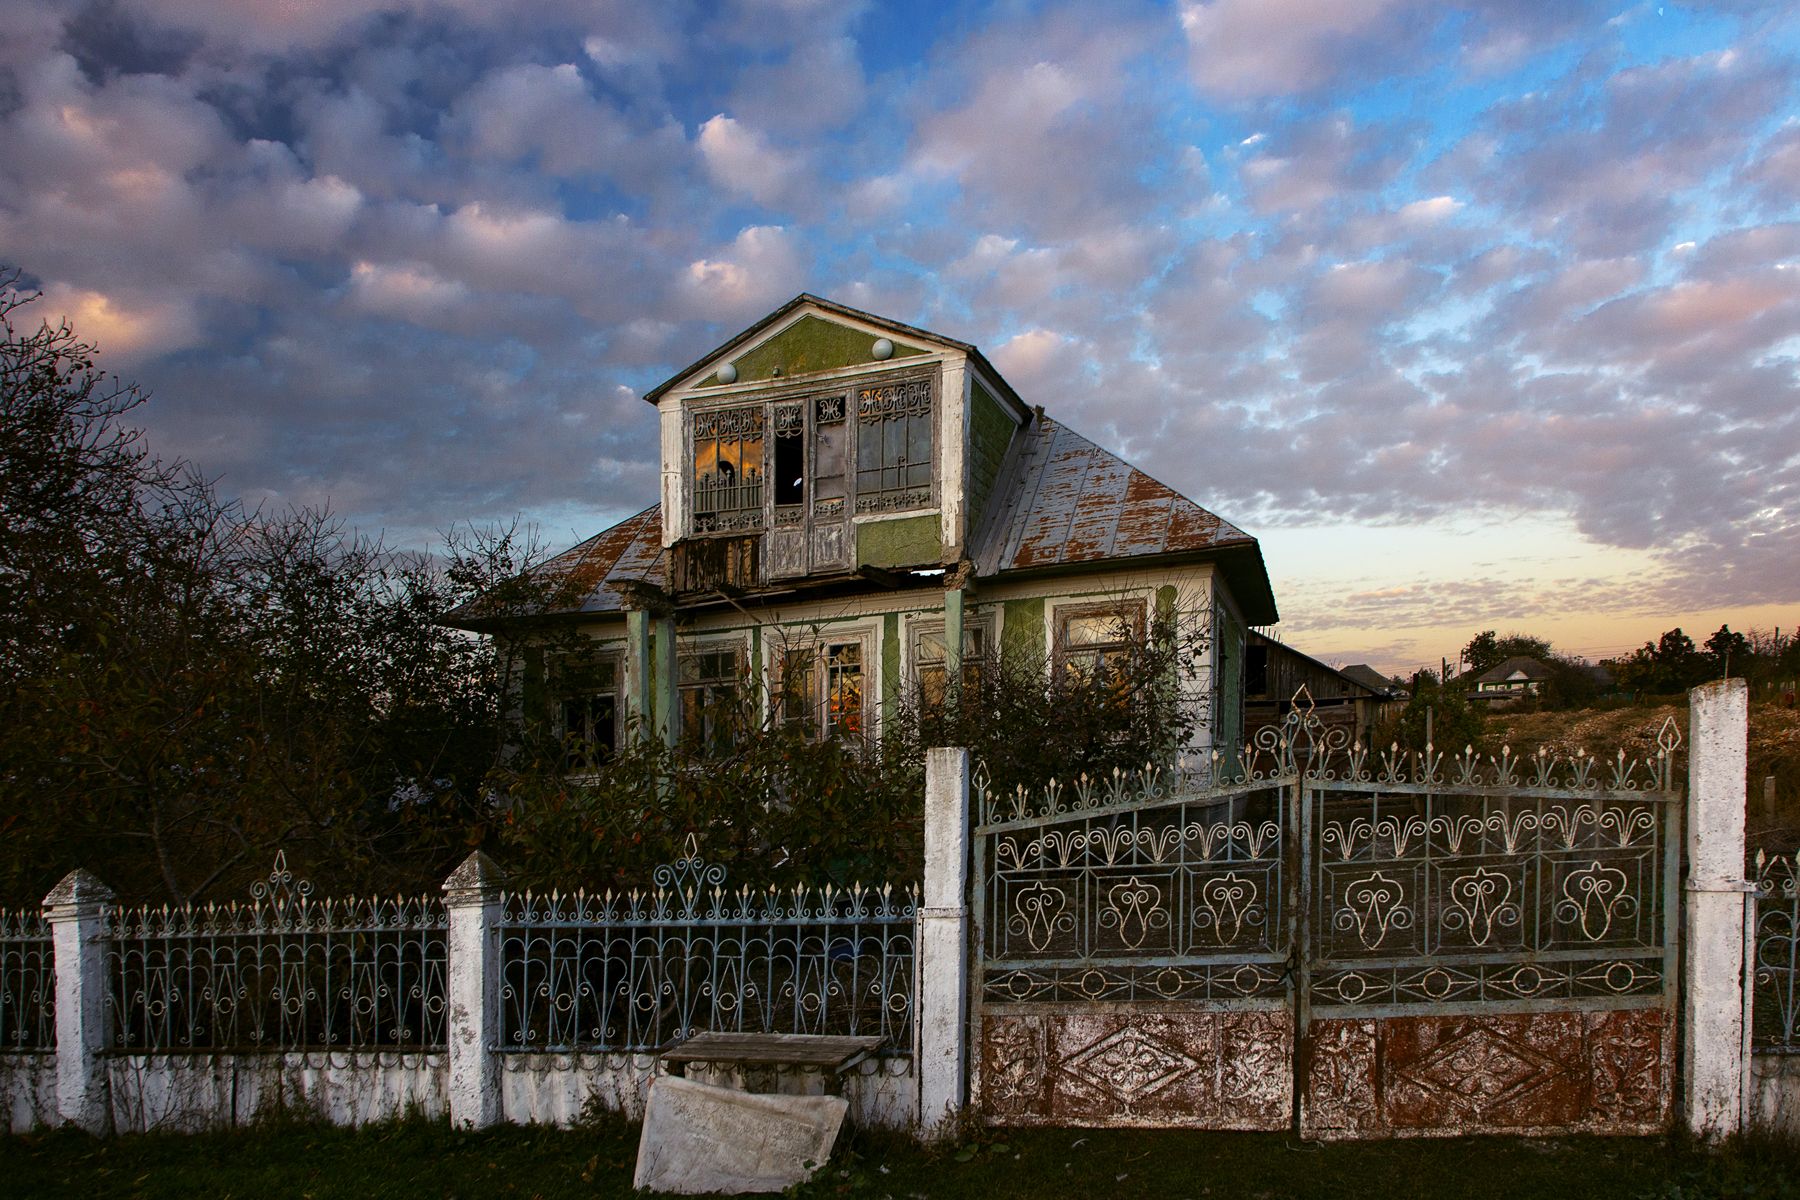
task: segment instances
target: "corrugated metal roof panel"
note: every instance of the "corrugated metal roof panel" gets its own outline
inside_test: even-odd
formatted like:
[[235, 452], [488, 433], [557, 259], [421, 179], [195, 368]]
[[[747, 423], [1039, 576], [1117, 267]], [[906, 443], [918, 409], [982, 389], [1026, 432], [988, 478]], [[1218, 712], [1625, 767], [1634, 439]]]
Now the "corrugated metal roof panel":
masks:
[[1091, 444], [1069, 524], [1064, 556], [1071, 561], [1112, 557], [1115, 542], [1121, 540], [1129, 544], [1134, 532], [1125, 519], [1127, 511], [1125, 505], [1133, 473], [1132, 467], [1110, 454], [1100, 452]]
[[499, 589], [450, 613], [450, 622], [480, 624], [509, 616], [623, 612], [622, 596], [609, 585], [615, 580], [640, 579], [662, 587], [667, 567], [661, 556], [661, 518], [658, 504], [617, 524], [542, 563], [525, 574], [527, 596], [541, 586], [542, 594], [551, 598], [549, 604], [523, 603], [511, 612], [503, 611], [509, 603], [508, 589]]
[[975, 540], [983, 573], [1083, 563], [1255, 544], [1255, 539], [1099, 446], [1053, 420], [1041, 416], [1020, 436], [1033, 441], [1022, 449], [1008, 503], [992, 506], [994, 524]]

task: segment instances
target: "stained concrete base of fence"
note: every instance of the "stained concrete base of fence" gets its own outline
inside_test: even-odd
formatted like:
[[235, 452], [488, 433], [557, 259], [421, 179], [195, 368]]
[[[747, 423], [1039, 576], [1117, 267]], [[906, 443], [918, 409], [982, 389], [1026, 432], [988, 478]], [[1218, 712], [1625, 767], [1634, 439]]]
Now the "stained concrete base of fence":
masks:
[[0, 1055], [0, 1132], [24, 1132], [37, 1128], [53, 1126], [59, 1123], [56, 1101], [56, 1059], [54, 1053], [10, 1053]]
[[1749, 1105], [1751, 1126], [1800, 1138], [1800, 1055], [1757, 1054], [1752, 1056]]
[[[447, 1113], [446, 1066], [442, 1052], [331, 1051], [258, 1054], [118, 1055], [104, 1059], [112, 1124], [120, 1132], [227, 1128], [276, 1114], [305, 1116], [341, 1125], [358, 1125], [414, 1113], [436, 1118]], [[641, 1117], [655, 1062], [651, 1054], [597, 1053], [580, 1054], [512, 1053], [501, 1055], [502, 1119], [511, 1123], [568, 1125], [596, 1111], [616, 1112], [633, 1121]], [[862, 1127], [912, 1128], [918, 1113], [918, 1086], [910, 1058], [873, 1060], [841, 1082], [853, 1121]], [[0, 1134], [58, 1125], [55, 1053], [0, 1054]], [[771, 1092], [802, 1094], [820, 1091], [818, 1076], [786, 1072], [781, 1079], [756, 1083]], [[696, 1070], [698, 1078], [716, 1083], [732, 1082], [727, 1072], [714, 1077]]]
[[757, 1095], [674, 1077], [659, 1077], [652, 1082], [639, 1146], [634, 1188], [679, 1194], [779, 1192], [804, 1181], [829, 1158], [849, 1105], [843, 1098], [823, 1096]]
[[240, 1126], [281, 1114], [354, 1126], [414, 1113], [435, 1118], [447, 1112], [444, 1057], [441, 1053], [387, 1053], [372, 1051], [322, 1051], [260, 1054], [115, 1056], [106, 1060], [113, 1126], [120, 1132], [183, 1131]]

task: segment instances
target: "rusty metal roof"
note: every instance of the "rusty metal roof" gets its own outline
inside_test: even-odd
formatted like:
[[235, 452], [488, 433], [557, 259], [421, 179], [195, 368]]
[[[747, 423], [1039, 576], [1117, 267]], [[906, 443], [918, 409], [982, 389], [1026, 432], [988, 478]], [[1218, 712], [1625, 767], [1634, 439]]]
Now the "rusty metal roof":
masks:
[[1014, 455], [984, 517], [983, 528], [972, 540], [979, 575], [992, 576], [1014, 571], [1109, 564], [1130, 559], [1202, 555], [1225, 563], [1232, 589], [1251, 624], [1272, 624], [1276, 618], [1274, 601], [1256, 539], [1103, 448], [1041, 413], [1017, 437]]
[[615, 585], [622, 582], [644, 582], [660, 587], [666, 582], [667, 566], [662, 552], [660, 505], [654, 505], [532, 568], [519, 578], [518, 602], [509, 606], [504, 589], [498, 589], [451, 613], [449, 623], [478, 628], [513, 617], [576, 614], [602, 614], [624, 611], [623, 596]]

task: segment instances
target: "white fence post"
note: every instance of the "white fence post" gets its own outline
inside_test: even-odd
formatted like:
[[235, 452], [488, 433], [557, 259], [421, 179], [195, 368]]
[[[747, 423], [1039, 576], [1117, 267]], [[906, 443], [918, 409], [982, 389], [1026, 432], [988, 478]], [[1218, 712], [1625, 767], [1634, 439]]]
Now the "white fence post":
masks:
[[924, 833], [924, 873], [918, 963], [920, 1133], [927, 1138], [949, 1133], [967, 1101], [967, 997], [970, 914], [967, 896], [970, 854], [970, 772], [967, 748], [932, 748], [927, 755]]
[[44, 899], [45, 918], [51, 927], [55, 969], [56, 1079], [56, 1107], [62, 1120], [97, 1135], [111, 1129], [111, 1109], [104, 1052], [107, 1036], [105, 948], [102, 934], [105, 906], [115, 898], [112, 890], [88, 871], [77, 869], [66, 875]]
[[1683, 1046], [1684, 1116], [1690, 1129], [1707, 1138], [1721, 1138], [1744, 1128], [1748, 1095], [1749, 1056], [1745, 1015], [1745, 928], [1750, 916], [1750, 886], [1744, 878], [1748, 693], [1744, 679], [1729, 679], [1703, 685], [1690, 691], [1690, 779], [1686, 833], [1687, 876], [1684, 912]]
[[452, 1126], [482, 1128], [502, 1120], [500, 1065], [496, 1049], [500, 1038], [499, 951], [495, 930], [501, 918], [503, 873], [484, 853], [475, 851], [447, 878], [443, 886], [448, 920], [446, 986], [447, 1018], [448, 1101]]

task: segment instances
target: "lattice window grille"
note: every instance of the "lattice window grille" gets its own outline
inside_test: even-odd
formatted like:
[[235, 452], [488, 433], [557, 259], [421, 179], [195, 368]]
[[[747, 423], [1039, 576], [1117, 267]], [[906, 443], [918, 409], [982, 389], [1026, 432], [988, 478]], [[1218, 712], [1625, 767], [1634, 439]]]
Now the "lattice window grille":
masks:
[[857, 389], [857, 447], [856, 510], [860, 513], [903, 510], [931, 504], [935, 414], [930, 380], [919, 379]]
[[761, 405], [697, 412], [692, 419], [694, 529], [698, 532], [728, 532], [756, 530], [763, 526], [765, 412]]

